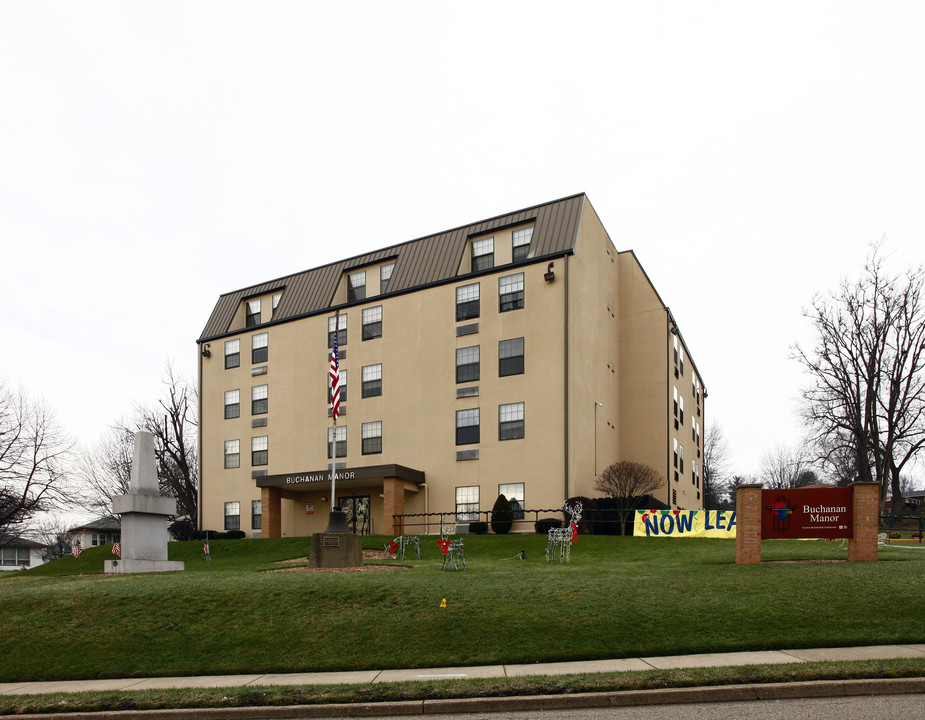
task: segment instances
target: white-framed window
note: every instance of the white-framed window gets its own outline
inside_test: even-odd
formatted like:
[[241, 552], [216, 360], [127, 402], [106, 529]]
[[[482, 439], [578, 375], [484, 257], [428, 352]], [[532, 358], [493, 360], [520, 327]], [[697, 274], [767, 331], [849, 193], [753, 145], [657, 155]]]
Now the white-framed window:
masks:
[[268, 412], [268, 385], [264, 384], [265, 385], [253, 386], [252, 389], [252, 415], [264, 414]]
[[530, 227], [517, 229], [513, 231], [512, 242], [512, 256], [514, 262], [520, 261], [526, 259], [528, 255], [534, 229], [531, 225]]
[[240, 415], [240, 392], [239, 389], [224, 391], [224, 415], [225, 419], [229, 419], [238, 418]]
[[517, 273], [512, 275], [506, 276], [499, 278], [499, 294], [500, 312], [504, 312], [524, 308], [524, 273]]
[[479, 317], [480, 311], [480, 300], [479, 283], [474, 283], [462, 286], [456, 288], [456, 320], [461, 321]]
[[382, 363], [362, 366], [362, 397], [382, 396]]
[[463, 486], [455, 488], [456, 500], [456, 518], [457, 522], [479, 521], [479, 486]]
[[674, 446], [673, 461], [674, 468], [677, 469], [678, 467], [678, 441], [675, 437], [673, 441]]
[[456, 382], [461, 383], [470, 382], [478, 380], [480, 376], [480, 346], [475, 346], [465, 347], [456, 349]]
[[260, 324], [261, 318], [261, 300], [259, 299], [250, 300], [246, 302], [246, 327], [254, 327]]
[[264, 332], [252, 336], [252, 364], [267, 362], [268, 358], [268, 333]]
[[272, 312], [271, 317], [275, 316], [277, 308], [280, 302], [282, 296], [282, 292], [277, 292], [272, 295]]
[[375, 422], [362, 423], [362, 454], [378, 454], [382, 452], [382, 425], [381, 421], [373, 421]]
[[512, 483], [498, 484], [499, 495], [504, 495], [506, 499], [510, 502], [514, 517], [513, 520], [521, 520], [525, 518], [524, 510], [525, 506], [524, 493], [525, 483]]
[[494, 237], [482, 238], [472, 241], [471, 250], [471, 268], [472, 272], [489, 269], [494, 266]]
[[679, 445], [679, 458], [680, 460], [679, 470], [683, 475], [684, 469], [684, 450], [683, 445]]
[[268, 436], [261, 436], [257, 437], [252, 437], [252, 466], [264, 466], [268, 464]]
[[229, 469], [240, 468], [240, 440], [226, 440], [224, 443], [224, 468]]
[[348, 273], [348, 302], [354, 302], [360, 300], [365, 299], [366, 295], [366, 274], [365, 270]]
[[336, 454], [338, 458], [342, 458], [346, 457], [347, 449], [347, 428], [344, 426], [336, 426], [327, 428], [327, 455], [328, 459], [332, 458], [331, 450], [332, 442], [335, 436], [336, 429]]
[[389, 283], [395, 267], [395, 262], [380, 265], [380, 294], [385, 294], [388, 290]]
[[504, 404], [499, 406], [499, 440], [519, 439], [524, 437], [524, 402]]
[[224, 346], [225, 369], [229, 369], [239, 367], [240, 363], [240, 339], [236, 339], [225, 341]]
[[500, 377], [524, 373], [524, 337], [499, 341], [499, 375]]
[[334, 333], [337, 332], [338, 346], [343, 348], [347, 343], [347, 313], [343, 313], [328, 318], [328, 343], [327, 347], [333, 348]]
[[262, 500], [252, 500], [251, 503], [252, 507], [251, 524], [252, 530], [258, 530], [262, 528]]
[[[339, 372], [339, 389], [340, 401], [342, 404], [346, 402], [347, 398], [347, 377], [348, 371], [340, 367]], [[327, 402], [329, 406], [332, 400], [331, 395], [331, 383], [330, 378], [326, 377], [327, 395]], [[340, 412], [343, 413], [343, 407]]]
[[362, 309], [362, 340], [371, 340], [382, 336], [382, 305]]
[[679, 396], [679, 421], [682, 426], [684, 423], [684, 400], [683, 396]]
[[0, 565], [11, 567], [31, 566], [31, 561], [30, 552], [29, 548], [7, 546], [0, 549]]
[[456, 411], [456, 445], [475, 444], [480, 442], [479, 408], [471, 408], [473, 409], [460, 410]]
[[240, 503], [236, 501], [232, 502], [224, 502], [224, 530], [240, 530]]

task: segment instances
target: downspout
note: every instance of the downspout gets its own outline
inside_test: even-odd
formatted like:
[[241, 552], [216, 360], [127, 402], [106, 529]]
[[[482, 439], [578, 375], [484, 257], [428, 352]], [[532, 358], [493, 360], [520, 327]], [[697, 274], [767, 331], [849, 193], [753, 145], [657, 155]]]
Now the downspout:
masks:
[[202, 489], [203, 483], [202, 460], [202, 379], [203, 361], [204, 357], [203, 352], [205, 346], [199, 347], [198, 358], [197, 414], [197, 476], [198, 480], [197, 513], [198, 517], [197, 526], [198, 531], [203, 528], [203, 494]]
[[564, 337], [564, 430], [563, 434], [564, 440], [564, 503], [569, 497], [569, 381], [569, 256], [567, 253], [564, 257], [565, 268], [564, 275], [564, 327], [563, 331]]

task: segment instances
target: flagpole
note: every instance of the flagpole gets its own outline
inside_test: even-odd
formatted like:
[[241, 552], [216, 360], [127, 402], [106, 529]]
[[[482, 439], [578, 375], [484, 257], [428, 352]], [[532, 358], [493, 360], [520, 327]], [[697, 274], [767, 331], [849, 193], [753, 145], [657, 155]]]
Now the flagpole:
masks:
[[331, 476], [331, 511], [336, 510], [336, 429], [337, 427], [335, 418], [333, 425], [331, 447], [332, 451]]

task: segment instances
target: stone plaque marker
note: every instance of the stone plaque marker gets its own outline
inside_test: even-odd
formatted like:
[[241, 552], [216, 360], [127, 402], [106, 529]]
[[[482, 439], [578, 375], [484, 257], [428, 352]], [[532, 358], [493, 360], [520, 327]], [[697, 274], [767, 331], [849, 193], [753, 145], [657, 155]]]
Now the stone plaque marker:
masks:
[[113, 513], [121, 515], [121, 544], [122, 558], [118, 560], [107, 560], [104, 564], [106, 573], [132, 573], [178, 571], [185, 569], [184, 562], [167, 560], [168, 531], [166, 518], [176, 514], [176, 500], [160, 495], [154, 450], [154, 437], [150, 432], [140, 431], [135, 434], [135, 444], [130, 479], [129, 494], [113, 497]]

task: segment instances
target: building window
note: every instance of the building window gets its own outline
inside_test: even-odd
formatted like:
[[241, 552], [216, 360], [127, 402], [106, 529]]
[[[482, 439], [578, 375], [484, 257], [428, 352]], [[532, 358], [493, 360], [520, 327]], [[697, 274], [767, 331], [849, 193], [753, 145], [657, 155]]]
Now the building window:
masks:
[[347, 451], [347, 428], [344, 426], [337, 426], [327, 428], [327, 455], [328, 459], [332, 458], [331, 448], [334, 437], [335, 429], [336, 431], [336, 457], [341, 458], [346, 457]]
[[382, 364], [375, 364], [362, 367], [362, 397], [368, 397], [381, 396], [382, 392]]
[[382, 305], [363, 309], [362, 314], [362, 341], [378, 338], [382, 336]]
[[380, 268], [380, 294], [383, 294], [387, 292], [391, 277], [396, 263], [392, 262], [382, 265]]
[[456, 320], [461, 321], [479, 317], [479, 283], [475, 283], [456, 288]]
[[524, 373], [524, 337], [499, 341], [499, 376], [506, 376]]
[[252, 437], [252, 466], [264, 466], [268, 464], [268, 436]]
[[251, 526], [252, 530], [258, 530], [262, 528], [262, 500], [252, 500], [252, 509]]
[[473, 444], [478, 443], [480, 438], [479, 427], [479, 408], [472, 408], [474, 409], [460, 410], [456, 412], [456, 445]]
[[229, 469], [240, 468], [240, 440], [228, 440], [224, 442], [224, 468]]
[[679, 420], [681, 425], [685, 424], [684, 423], [684, 401], [683, 396], [679, 396]]
[[524, 403], [520, 403], [504, 404], [499, 406], [499, 440], [519, 439], [524, 437]]
[[254, 327], [260, 324], [261, 316], [261, 303], [260, 299], [246, 301], [246, 327]]
[[677, 438], [674, 438], [674, 445], [673, 464], [675, 469], [679, 468], [678, 467], [678, 443]]
[[362, 455], [382, 453], [382, 434], [381, 421], [377, 421], [362, 424]]
[[226, 341], [224, 345], [225, 349], [225, 369], [229, 369], [239, 367], [240, 363], [240, 340], [238, 339]]
[[675, 428], [679, 427], [678, 426], [679, 410], [679, 395], [677, 386], [674, 386], [673, 391], [673, 412], [675, 423]]
[[240, 530], [240, 502], [224, 502], [224, 530]]
[[500, 312], [504, 312], [524, 308], [524, 273], [518, 273], [513, 275], [501, 277], [499, 281]]
[[225, 391], [224, 396], [224, 415], [225, 419], [229, 419], [238, 418], [240, 415], [240, 393], [238, 389]]
[[679, 348], [680, 366], [680, 373], [683, 378], [684, 372], [684, 349], [682, 344]]
[[469, 382], [478, 380], [480, 376], [480, 350], [479, 345], [456, 349], [456, 382], [459, 383]]
[[328, 319], [328, 347], [333, 349], [334, 333], [336, 328], [337, 333], [338, 346], [343, 348], [347, 343], [347, 314], [340, 314]]
[[262, 333], [252, 336], [252, 363], [255, 364], [265, 362], [268, 360], [268, 333]]
[[506, 484], [499, 484], [499, 495], [504, 495], [506, 499], [510, 502], [514, 520], [522, 520], [525, 518], [524, 507], [524, 483], [508, 483]]
[[482, 270], [491, 269], [494, 265], [494, 241], [493, 237], [489, 237], [472, 241], [471, 250], [471, 271], [476, 272]]
[[[341, 368], [339, 371], [339, 388], [340, 402], [345, 403], [347, 399], [347, 370]], [[327, 394], [327, 400], [329, 406], [331, 403], [331, 383], [329, 378], [326, 378]], [[341, 408], [341, 415], [345, 411]]]
[[31, 566], [30, 552], [28, 548], [7, 546], [0, 549], [0, 565], [14, 567]]
[[252, 387], [252, 415], [264, 414], [268, 412], [268, 385], [260, 385]]
[[102, 533], [91, 533], [91, 546], [100, 546], [106, 544], [105, 537]]
[[353, 273], [348, 274], [348, 302], [354, 302], [360, 300], [365, 299], [366, 295], [366, 275], [365, 271], [358, 271]]
[[272, 312], [271, 317], [275, 317], [277, 308], [282, 296], [282, 292], [279, 292], [272, 295]]
[[516, 262], [526, 259], [528, 255], [534, 227], [532, 227], [518, 229], [513, 231], [512, 252], [513, 261]]
[[679, 448], [680, 453], [679, 456], [680, 463], [679, 467], [679, 471], [682, 475], [684, 472], [684, 450], [683, 445], [680, 445]]
[[457, 522], [479, 521], [479, 486], [465, 486], [456, 488], [456, 518]]

